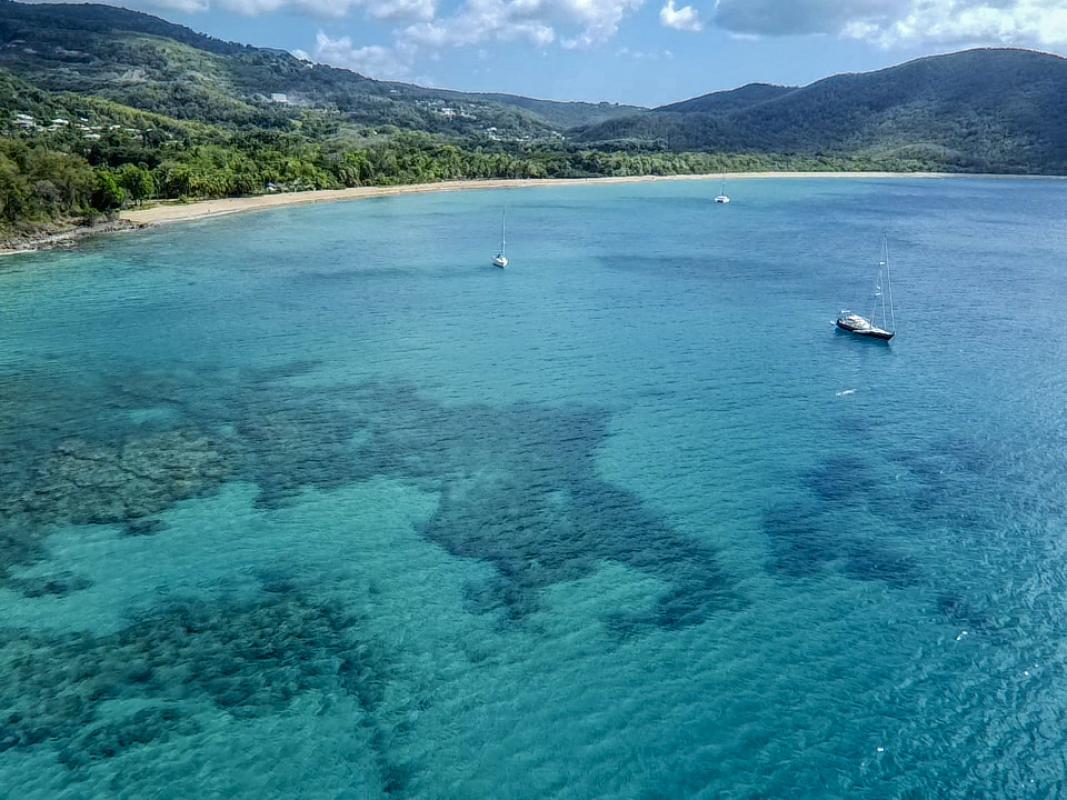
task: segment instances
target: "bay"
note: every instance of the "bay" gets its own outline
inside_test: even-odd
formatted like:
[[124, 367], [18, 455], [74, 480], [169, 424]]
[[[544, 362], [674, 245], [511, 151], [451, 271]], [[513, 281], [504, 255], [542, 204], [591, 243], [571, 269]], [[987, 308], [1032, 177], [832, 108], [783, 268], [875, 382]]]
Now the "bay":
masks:
[[[1067, 289], [1065, 184], [1052, 180], [808, 180], [736, 181], [729, 207], [712, 205], [710, 184], [679, 182], [422, 195], [278, 210], [99, 239], [75, 251], [21, 256], [0, 264], [0, 786], [18, 798], [155, 797], [471, 798], [1050, 797], [1067, 777], [1063, 534], [1067, 528], [1067, 333], [1061, 323]], [[888, 347], [834, 331], [840, 308], [865, 309], [884, 232], [892, 250], [898, 334]], [[492, 269], [502, 207], [508, 206], [510, 269]]]

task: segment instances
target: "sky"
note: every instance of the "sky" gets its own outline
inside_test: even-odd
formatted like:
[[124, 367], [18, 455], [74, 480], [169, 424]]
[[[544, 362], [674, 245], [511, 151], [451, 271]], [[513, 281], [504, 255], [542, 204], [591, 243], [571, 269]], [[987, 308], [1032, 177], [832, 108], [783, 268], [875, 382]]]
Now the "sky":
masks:
[[550, 99], [608, 101], [653, 106], [751, 82], [802, 85], [831, 74], [876, 69], [925, 55], [978, 46], [1021, 46], [1067, 55], [1067, 0], [107, 0], [113, 4], [144, 11], [224, 39], [288, 50], [311, 60], [347, 68], [372, 77], [473, 91], [500, 91]]

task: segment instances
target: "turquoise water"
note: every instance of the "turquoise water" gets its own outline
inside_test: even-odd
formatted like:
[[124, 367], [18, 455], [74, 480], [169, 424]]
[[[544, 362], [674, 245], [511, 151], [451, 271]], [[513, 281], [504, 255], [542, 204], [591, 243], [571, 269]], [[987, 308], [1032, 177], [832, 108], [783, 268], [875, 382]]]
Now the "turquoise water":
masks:
[[[708, 184], [686, 182], [427, 195], [281, 210], [95, 240], [77, 251], [20, 257], [0, 263], [0, 795], [23, 798], [594, 798], [1056, 797], [1067, 780], [1067, 552], [1067, 327], [1067, 183], [981, 180], [736, 182], [730, 207], [713, 207]], [[883, 230], [892, 244], [899, 334], [889, 347], [834, 332], [833, 317], [867, 298]], [[509, 205], [509, 271], [490, 268], [503, 204]]]

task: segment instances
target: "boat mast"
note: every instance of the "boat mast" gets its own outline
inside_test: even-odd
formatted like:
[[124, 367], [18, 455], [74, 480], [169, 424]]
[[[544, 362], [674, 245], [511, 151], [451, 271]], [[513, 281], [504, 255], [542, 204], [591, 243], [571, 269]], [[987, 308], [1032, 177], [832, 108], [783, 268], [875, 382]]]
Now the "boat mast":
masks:
[[[879, 299], [882, 295], [881, 286], [881, 261], [879, 261], [879, 267], [876, 276], [875, 286], [871, 300], [872, 305], [868, 320], [872, 326], [876, 323], [876, 315], [879, 303]], [[883, 315], [884, 317], [884, 308]]]
[[506, 256], [506, 207], [502, 213], [502, 229], [501, 252], [501, 256]]
[[884, 330], [888, 324], [888, 319], [886, 309], [886, 293], [882, 286], [882, 274], [885, 261], [881, 260], [879, 268], [878, 289], [878, 293], [881, 298], [882, 316], [881, 326]]
[[895, 313], [892, 294], [890, 273], [888, 239], [884, 234], [883, 240], [885, 265], [886, 269], [886, 289], [889, 299], [890, 327], [890, 331], [895, 332]]

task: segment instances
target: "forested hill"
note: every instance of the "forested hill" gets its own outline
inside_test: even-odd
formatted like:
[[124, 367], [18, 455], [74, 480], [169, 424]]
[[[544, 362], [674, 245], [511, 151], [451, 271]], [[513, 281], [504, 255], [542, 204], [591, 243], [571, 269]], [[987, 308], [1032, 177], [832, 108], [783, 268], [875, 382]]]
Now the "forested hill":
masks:
[[728, 113], [746, 109], [762, 103], [777, 99], [796, 90], [796, 87], [788, 87], [765, 84], [753, 83], [741, 87], [737, 89], [717, 92], [659, 107], [654, 111], [667, 112], [699, 112]]
[[93, 94], [148, 111], [215, 124], [274, 126], [296, 118], [307, 108], [337, 113], [347, 122], [360, 125], [396, 127], [458, 137], [478, 135], [537, 138], [571, 126], [596, 123], [639, 110], [635, 107], [585, 103], [559, 103], [500, 94], [484, 95], [424, 88], [409, 84], [373, 80], [348, 70], [309, 64], [283, 51], [225, 42], [145, 14], [104, 5], [84, 4], [28, 4], [0, 0], [0, 65], [43, 89]]
[[20, 40], [24, 42], [34, 42], [40, 35], [55, 32], [78, 32], [84, 34], [109, 35], [120, 32], [145, 34], [163, 37], [204, 50], [222, 55], [231, 55], [255, 48], [244, 45], [222, 41], [151, 15], [112, 6], [89, 4], [29, 4], [0, 0], [0, 37], [4, 41]]
[[717, 93], [583, 128], [576, 137], [589, 145], [688, 150], [779, 152], [840, 155], [879, 159], [905, 156], [970, 171], [1067, 173], [1067, 60], [1054, 55], [1014, 49], [981, 49], [921, 59], [877, 72], [833, 76], [802, 88], [751, 86], [730, 92]]
[[743, 170], [923, 170], [1067, 173], [1067, 60], [1020, 50], [977, 50], [920, 60], [875, 73], [836, 76], [801, 88], [753, 84], [649, 110], [604, 103], [565, 103], [499, 94], [476, 94], [373, 80], [350, 71], [302, 61], [285, 52], [220, 41], [151, 16], [105, 5], [0, 2], [0, 241], [112, 213], [128, 205], [163, 199], [209, 198], [274, 192], [461, 179], [662, 175]]

